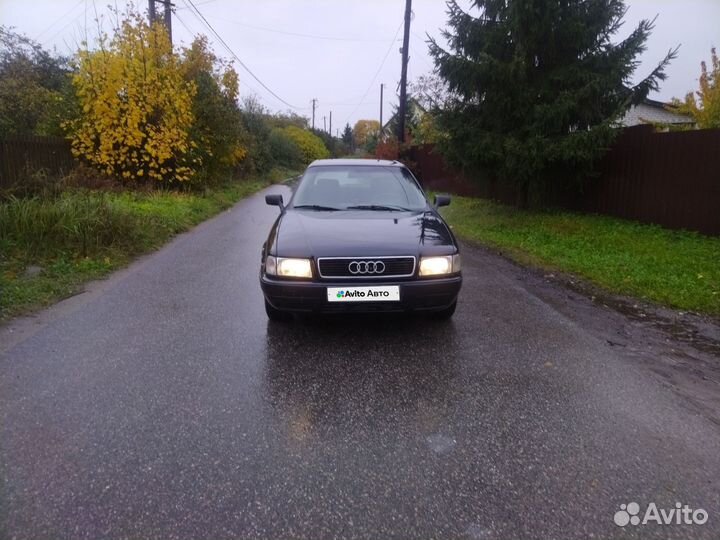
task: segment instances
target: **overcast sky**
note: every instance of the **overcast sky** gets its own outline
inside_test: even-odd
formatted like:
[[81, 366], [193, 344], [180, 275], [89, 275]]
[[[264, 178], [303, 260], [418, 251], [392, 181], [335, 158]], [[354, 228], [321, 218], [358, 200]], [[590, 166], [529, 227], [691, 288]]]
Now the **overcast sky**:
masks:
[[[379, 84], [385, 83], [385, 120], [397, 102], [396, 91], [400, 75], [400, 53], [404, 0], [192, 0], [199, 10], [234, 52], [263, 83], [301, 114], [310, 117], [311, 99], [317, 98], [316, 126], [323, 127], [323, 118], [333, 111], [333, 131], [361, 118], [377, 118], [379, 114]], [[668, 69], [669, 77], [658, 94], [650, 97], [661, 100], [684, 96], [686, 92], [696, 88], [701, 59], [709, 60], [711, 45], [720, 46], [720, 0], [628, 0], [629, 11], [620, 37], [624, 37], [641, 19], [659, 15], [636, 78], [646, 75], [671, 47], [681, 44], [678, 57]], [[13, 27], [46, 46], [67, 54], [73, 50], [87, 23], [89, 34], [93, 34], [94, 10], [107, 15], [106, 0], [0, 0], [0, 24]], [[414, 0], [411, 30], [409, 80], [431, 71], [433, 65], [424, 42], [426, 33], [437, 37], [446, 23], [444, 0]], [[196, 33], [212, 35], [189, 6], [188, 0], [174, 0], [177, 9], [172, 23], [175, 44], [188, 43]], [[255, 94], [270, 110], [286, 110], [290, 108], [274, 97], [236, 63], [241, 81], [241, 94]], [[216, 52], [225, 57], [231, 56], [212, 38]], [[111, 0], [114, 5], [124, 6], [125, 0]], [[469, 6], [469, 0], [462, 0], [460, 5]], [[138, 3], [144, 11], [148, 2]]]

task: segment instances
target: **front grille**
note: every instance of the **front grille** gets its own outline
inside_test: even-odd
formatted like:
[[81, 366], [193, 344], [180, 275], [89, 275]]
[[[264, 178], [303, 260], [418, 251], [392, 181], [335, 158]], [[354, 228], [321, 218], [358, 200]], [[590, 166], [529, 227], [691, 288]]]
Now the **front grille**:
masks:
[[[401, 256], [399, 257], [366, 257], [322, 258], [318, 259], [320, 277], [328, 278], [355, 278], [370, 279], [388, 277], [408, 277], [414, 275], [415, 265], [415, 256]], [[378, 262], [385, 266], [381, 271], [377, 271]], [[368, 265], [372, 271], [363, 271]]]

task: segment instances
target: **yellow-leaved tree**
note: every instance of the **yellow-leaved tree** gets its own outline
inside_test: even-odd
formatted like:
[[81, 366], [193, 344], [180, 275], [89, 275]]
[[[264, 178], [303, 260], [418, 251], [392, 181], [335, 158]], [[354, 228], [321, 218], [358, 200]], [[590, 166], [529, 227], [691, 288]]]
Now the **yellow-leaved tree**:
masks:
[[191, 142], [189, 132], [193, 124], [192, 104], [196, 89], [193, 82], [186, 79], [163, 26], [157, 23], [151, 26], [135, 11], [127, 11], [111, 38], [101, 32], [97, 48], [91, 51], [85, 42], [76, 57], [77, 68], [73, 81], [80, 104], [81, 116], [70, 124], [73, 152], [80, 158], [86, 160], [106, 173], [124, 179], [170, 182], [184, 182], [192, 179], [195, 167], [199, 166], [199, 156], [191, 157]]
[[709, 68], [705, 61], [701, 61], [701, 74], [699, 80], [700, 89], [694, 93], [688, 93], [683, 101], [676, 98], [672, 99], [672, 104], [669, 108], [678, 113], [687, 115], [694, 119], [699, 129], [720, 128], [720, 59], [714, 46], [711, 50], [711, 64]]

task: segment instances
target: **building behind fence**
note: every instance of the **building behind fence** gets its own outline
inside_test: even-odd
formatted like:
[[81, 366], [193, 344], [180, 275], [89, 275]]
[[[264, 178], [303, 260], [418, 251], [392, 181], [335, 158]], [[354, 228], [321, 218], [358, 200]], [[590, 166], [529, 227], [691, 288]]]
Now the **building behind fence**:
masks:
[[[693, 230], [712, 235], [720, 235], [720, 129], [656, 133], [649, 125], [624, 129], [601, 163], [599, 177], [588, 181], [582, 193], [564, 194], [557, 201], [560, 206], [573, 210], [611, 215], [642, 222], [658, 224], [668, 228]], [[432, 145], [412, 147], [408, 156], [425, 188], [464, 195], [484, 197], [511, 204], [517, 200], [517, 194], [512, 186], [487, 178], [465, 175], [448, 166], [441, 155], [433, 151]]]
[[68, 173], [73, 167], [75, 163], [70, 148], [70, 142], [66, 139], [55, 137], [23, 136], [25, 137], [16, 137], [0, 138], [0, 187], [12, 186], [24, 182], [30, 175], [43, 171], [52, 176], [60, 176]]

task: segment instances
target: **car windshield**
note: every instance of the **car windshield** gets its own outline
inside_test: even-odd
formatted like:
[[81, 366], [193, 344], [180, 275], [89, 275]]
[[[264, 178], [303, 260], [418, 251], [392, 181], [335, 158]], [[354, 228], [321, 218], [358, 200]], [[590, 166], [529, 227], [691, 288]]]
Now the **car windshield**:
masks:
[[363, 210], [392, 211], [421, 210], [426, 208], [427, 201], [411, 174], [404, 167], [390, 166], [335, 165], [310, 167], [303, 176], [293, 200], [293, 207], [311, 210]]

